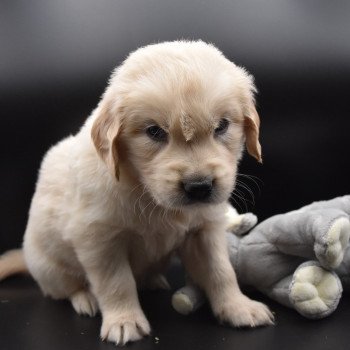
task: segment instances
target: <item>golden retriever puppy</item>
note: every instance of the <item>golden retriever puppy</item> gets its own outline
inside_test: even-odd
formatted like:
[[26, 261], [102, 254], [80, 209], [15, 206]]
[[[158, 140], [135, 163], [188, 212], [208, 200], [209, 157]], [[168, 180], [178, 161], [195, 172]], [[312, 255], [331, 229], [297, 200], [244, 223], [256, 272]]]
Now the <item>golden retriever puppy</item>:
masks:
[[251, 76], [231, 62], [215, 46], [199, 41], [177, 41], [150, 45], [136, 50], [113, 73], [108, 86], [100, 102], [77, 135], [68, 137], [50, 149], [43, 160], [31, 207], [23, 245], [24, 261], [19, 250], [4, 256], [0, 263], [0, 275], [4, 276], [27, 268], [40, 286], [44, 294], [56, 298], [69, 298], [77, 313], [93, 315], [99, 310], [102, 314], [101, 338], [119, 344], [137, 340], [150, 333], [150, 326], [138, 301], [137, 286], [167, 287], [162, 271], [172, 253], [178, 253], [192, 279], [205, 290], [214, 313], [220, 321], [236, 326], [256, 326], [273, 324], [273, 316], [266, 306], [243, 295], [237, 283], [235, 274], [229, 260], [225, 236], [226, 222], [225, 215], [227, 202], [234, 187], [237, 167], [245, 143], [249, 153], [260, 161], [259, 118], [254, 107], [254, 84]]

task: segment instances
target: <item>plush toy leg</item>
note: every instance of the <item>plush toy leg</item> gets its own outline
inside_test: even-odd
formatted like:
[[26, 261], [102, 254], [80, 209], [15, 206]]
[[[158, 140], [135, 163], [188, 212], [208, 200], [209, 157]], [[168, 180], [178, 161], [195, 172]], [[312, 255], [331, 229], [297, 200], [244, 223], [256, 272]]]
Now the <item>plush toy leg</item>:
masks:
[[335, 271], [336, 273], [339, 277], [342, 283], [344, 291], [348, 293], [350, 293], [350, 245], [348, 245], [346, 251], [345, 249], [344, 258], [341, 264]]
[[[268, 230], [269, 234], [269, 240], [282, 252], [288, 255], [294, 255], [309, 259], [315, 259], [315, 257], [319, 260], [322, 266], [328, 269], [335, 269], [341, 262], [349, 240], [350, 232], [350, 224], [348, 216], [342, 211], [335, 209], [328, 209], [326, 210], [316, 210], [305, 212], [292, 212], [288, 214], [279, 215], [267, 220], [261, 224], [261, 230]], [[259, 230], [260, 225], [254, 230]], [[274, 227], [273, 231], [268, 227]]]
[[333, 269], [340, 265], [344, 257], [345, 250], [347, 246], [349, 241], [350, 231], [350, 224], [348, 218], [340, 217], [332, 222], [328, 229], [324, 234], [315, 241], [314, 249], [317, 257], [322, 266], [326, 268]]
[[325, 317], [332, 313], [336, 309], [342, 294], [342, 285], [337, 275], [333, 272], [328, 271], [321, 267], [319, 263], [315, 261], [302, 263], [292, 275], [288, 276], [276, 284], [268, 294], [273, 299], [286, 306], [293, 308], [305, 317], [312, 319], [317, 319]]
[[324, 269], [316, 262], [308, 262], [303, 264], [295, 271], [289, 291], [290, 302], [299, 313], [306, 317], [314, 319], [325, 317], [332, 313], [337, 307], [342, 293], [342, 286], [339, 277], [333, 272], [328, 271]]
[[240, 236], [248, 232], [251, 228], [255, 226], [257, 222], [257, 218], [253, 213], [238, 214], [236, 210], [229, 204], [228, 204], [226, 213], [226, 217], [228, 220], [228, 224], [227, 231], [228, 231]]
[[172, 298], [172, 305], [177, 312], [184, 315], [188, 315], [196, 310], [204, 303], [205, 299], [204, 293], [197, 287], [193, 285], [188, 285], [175, 292]]

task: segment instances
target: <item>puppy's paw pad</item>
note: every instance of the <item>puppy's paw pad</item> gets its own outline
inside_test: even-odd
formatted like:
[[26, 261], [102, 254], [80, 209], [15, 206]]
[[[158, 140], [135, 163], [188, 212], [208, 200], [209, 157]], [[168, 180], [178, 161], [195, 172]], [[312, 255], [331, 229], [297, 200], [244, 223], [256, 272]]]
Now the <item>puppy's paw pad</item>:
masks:
[[304, 316], [310, 318], [320, 318], [328, 315], [335, 310], [339, 302], [340, 297], [342, 293], [342, 287], [336, 275], [326, 270], [319, 266], [305, 266], [296, 270], [290, 289], [290, 300], [298, 312]]
[[83, 315], [87, 315], [91, 317], [95, 316], [98, 311], [98, 304], [96, 299], [90, 292], [85, 290], [81, 290], [73, 294], [70, 299], [73, 307], [77, 313]]
[[221, 322], [225, 322], [235, 327], [255, 327], [269, 325], [274, 325], [274, 316], [266, 305], [262, 303], [252, 300], [247, 297], [243, 296], [243, 297], [233, 301], [228, 305], [224, 306], [216, 315]]
[[149, 335], [151, 330], [149, 323], [143, 314], [135, 316], [135, 315], [130, 314], [122, 316], [117, 315], [111, 317], [111, 316], [104, 318], [101, 330], [101, 339], [116, 343], [118, 345], [124, 345], [130, 342], [136, 341], [141, 339], [145, 336]]
[[349, 241], [350, 233], [350, 223], [348, 218], [341, 217], [334, 221], [331, 226], [326, 233], [323, 239], [324, 243], [324, 249], [315, 249], [317, 257], [324, 267], [334, 269], [340, 265], [344, 257], [344, 253]]

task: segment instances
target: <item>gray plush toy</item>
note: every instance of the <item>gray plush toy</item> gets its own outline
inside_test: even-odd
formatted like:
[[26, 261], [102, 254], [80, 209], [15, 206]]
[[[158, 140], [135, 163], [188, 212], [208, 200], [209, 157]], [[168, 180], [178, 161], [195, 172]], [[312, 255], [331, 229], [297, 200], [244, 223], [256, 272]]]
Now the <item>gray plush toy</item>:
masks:
[[[264, 221], [251, 230], [249, 234], [243, 237], [236, 236], [252, 227], [256, 222], [256, 218], [250, 213], [239, 216], [232, 207], [228, 207], [228, 216], [230, 223], [227, 236], [230, 258], [236, 272], [240, 284], [252, 286], [283, 305], [293, 308], [307, 318], [316, 319], [326, 317], [336, 309], [344, 288], [350, 290], [350, 247], [348, 243], [350, 234], [350, 194], [333, 200], [316, 202], [295, 211], [274, 216]], [[204, 294], [188, 280], [187, 285], [179, 290], [173, 295], [172, 304], [177, 311], [183, 314], [191, 313], [201, 305], [205, 299]]]

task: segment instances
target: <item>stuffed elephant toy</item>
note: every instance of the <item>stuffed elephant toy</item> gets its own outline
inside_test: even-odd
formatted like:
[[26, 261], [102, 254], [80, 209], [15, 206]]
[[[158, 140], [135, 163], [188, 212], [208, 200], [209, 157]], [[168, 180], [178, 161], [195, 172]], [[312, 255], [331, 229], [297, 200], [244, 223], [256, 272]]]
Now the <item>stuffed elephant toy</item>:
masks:
[[[230, 259], [236, 273], [241, 286], [247, 285], [255, 288], [274, 300], [288, 307], [293, 308], [306, 318], [317, 319], [330, 315], [337, 307], [343, 290], [350, 289], [350, 247], [348, 243], [350, 234], [350, 194], [327, 201], [315, 202], [298, 210], [274, 216], [262, 222], [251, 230], [247, 235], [241, 237], [237, 236], [255, 225], [257, 219], [251, 213], [239, 215], [230, 205], [227, 210], [227, 215], [230, 223], [227, 238]], [[205, 298], [201, 290], [188, 280], [187, 285], [179, 290], [173, 295], [172, 304], [177, 311], [184, 314], [192, 312], [204, 302]]]

